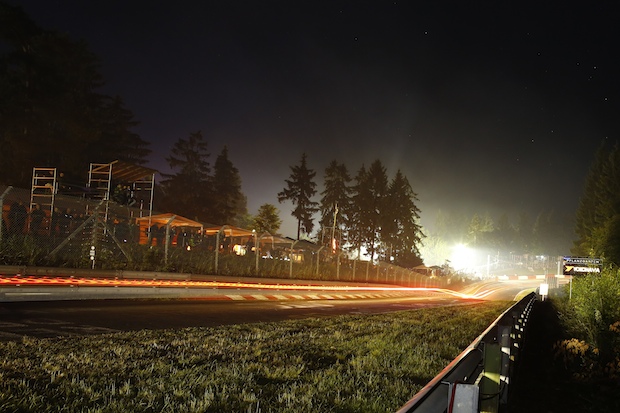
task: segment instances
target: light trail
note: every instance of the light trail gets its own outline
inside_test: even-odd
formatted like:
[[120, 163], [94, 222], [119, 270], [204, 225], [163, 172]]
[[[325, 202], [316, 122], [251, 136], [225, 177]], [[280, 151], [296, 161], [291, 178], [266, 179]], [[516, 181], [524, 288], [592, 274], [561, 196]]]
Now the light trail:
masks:
[[17, 275], [9, 276], [0, 276], [0, 287], [34, 287], [38, 286], [43, 287], [106, 287], [191, 288], [228, 289], [279, 290], [314, 291], [350, 291], [364, 292], [375, 291], [422, 292], [430, 292], [451, 295], [463, 299], [483, 299], [495, 291], [491, 289], [479, 291], [470, 294], [437, 287], [400, 287], [345, 285], [321, 285], [273, 284], [242, 282], [205, 281], [167, 280], [152, 279], [148, 280], [134, 279], [70, 277], [24, 276]]

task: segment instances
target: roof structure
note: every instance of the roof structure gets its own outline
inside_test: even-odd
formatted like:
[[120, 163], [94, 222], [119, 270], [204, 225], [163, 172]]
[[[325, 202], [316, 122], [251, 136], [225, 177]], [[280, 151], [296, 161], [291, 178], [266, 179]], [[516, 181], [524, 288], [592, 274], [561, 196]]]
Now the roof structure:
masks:
[[98, 172], [99, 168], [104, 172], [109, 164], [112, 168], [112, 179], [115, 180], [129, 183], [139, 181], [151, 176], [157, 172], [157, 170], [139, 165], [119, 160], [115, 160], [107, 164], [103, 164], [93, 169], [94, 172]]
[[209, 227], [204, 229], [204, 235], [215, 235], [221, 231], [224, 235], [226, 237], [249, 236], [253, 236], [255, 234], [253, 231], [244, 229], [237, 227], [226, 225], [221, 226], [217, 226]]
[[151, 224], [166, 225], [172, 218], [171, 226], [176, 227], [182, 227], [203, 228], [203, 224], [199, 222], [177, 215], [170, 213], [164, 213], [155, 215], [138, 218], [136, 218], [137, 223], [144, 222], [150, 222]]
[[[291, 238], [274, 235], [268, 233], [258, 234], [259, 243], [270, 243], [275, 246], [286, 248], [290, 248], [294, 243], [296, 248], [296, 249], [317, 250], [320, 248], [315, 244], [305, 240], [296, 240]], [[228, 225], [224, 225], [222, 226], [216, 226], [205, 228], [203, 230], [205, 235], [212, 236], [220, 232], [226, 237], [231, 237], [254, 236], [256, 232], [245, 229]]]

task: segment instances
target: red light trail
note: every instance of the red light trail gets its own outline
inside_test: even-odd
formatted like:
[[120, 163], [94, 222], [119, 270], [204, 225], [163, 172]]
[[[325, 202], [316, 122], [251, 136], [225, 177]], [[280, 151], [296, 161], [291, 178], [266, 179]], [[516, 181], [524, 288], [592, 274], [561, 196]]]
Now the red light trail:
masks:
[[479, 291], [474, 294], [467, 294], [443, 288], [429, 287], [403, 287], [397, 286], [391, 287], [379, 286], [340, 285], [274, 284], [243, 282], [206, 281], [166, 280], [162, 279], [128, 279], [108, 278], [67, 277], [28, 276], [15, 275], [11, 276], [0, 276], [0, 288], [5, 287], [102, 287], [187, 288], [232, 289], [273, 290], [322, 291], [338, 291], [361, 292], [381, 291], [408, 292], [414, 293], [419, 292], [430, 292], [446, 294], [465, 299], [482, 299], [491, 294], [492, 290]]

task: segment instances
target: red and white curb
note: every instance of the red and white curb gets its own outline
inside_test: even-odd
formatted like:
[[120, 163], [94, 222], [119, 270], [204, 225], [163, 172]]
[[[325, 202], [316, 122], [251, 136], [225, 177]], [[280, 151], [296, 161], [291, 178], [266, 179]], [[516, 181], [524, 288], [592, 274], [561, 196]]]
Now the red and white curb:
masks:
[[[223, 300], [244, 301], [278, 301], [301, 300], [335, 300], [358, 299], [389, 298], [400, 297], [412, 294], [402, 293], [404, 292], [388, 292], [384, 293], [370, 293], [348, 294], [306, 294], [302, 295], [296, 294], [246, 294], [224, 294], [218, 297]], [[212, 298], [217, 299], [217, 297]]]
[[512, 281], [519, 280], [517, 281], [538, 280], [544, 280], [548, 278], [566, 279], [570, 279], [571, 277], [570, 275], [568, 276], [560, 274], [550, 274], [546, 275], [503, 275], [497, 277], [498, 281], [508, 281], [508, 280]]

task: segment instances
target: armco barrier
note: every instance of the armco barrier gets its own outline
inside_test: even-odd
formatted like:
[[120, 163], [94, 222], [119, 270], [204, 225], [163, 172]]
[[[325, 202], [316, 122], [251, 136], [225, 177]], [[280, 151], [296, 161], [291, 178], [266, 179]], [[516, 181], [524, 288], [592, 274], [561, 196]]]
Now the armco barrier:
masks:
[[498, 412], [501, 406], [507, 405], [509, 386], [515, 374], [515, 364], [522, 346], [527, 322], [534, 303], [538, 297], [532, 292], [503, 313], [466, 349], [398, 411], [398, 413], [450, 413], [454, 411], [465, 412]]

